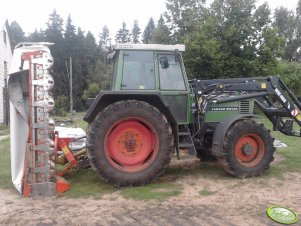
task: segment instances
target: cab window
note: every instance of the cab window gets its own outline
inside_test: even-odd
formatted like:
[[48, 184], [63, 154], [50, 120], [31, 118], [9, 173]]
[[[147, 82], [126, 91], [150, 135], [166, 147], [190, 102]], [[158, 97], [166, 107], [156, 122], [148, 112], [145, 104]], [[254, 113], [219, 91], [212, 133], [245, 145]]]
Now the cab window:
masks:
[[134, 89], [150, 90], [155, 89], [156, 85], [155, 82], [155, 78], [154, 61], [153, 52], [149, 51], [124, 51], [123, 60], [124, 58], [123, 69], [123, 74], [121, 88], [125, 90]]
[[179, 58], [178, 60], [176, 55], [168, 54], [159, 54], [158, 56], [159, 64], [160, 84], [160, 89], [163, 90], [186, 90], [186, 88], [183, 74]]

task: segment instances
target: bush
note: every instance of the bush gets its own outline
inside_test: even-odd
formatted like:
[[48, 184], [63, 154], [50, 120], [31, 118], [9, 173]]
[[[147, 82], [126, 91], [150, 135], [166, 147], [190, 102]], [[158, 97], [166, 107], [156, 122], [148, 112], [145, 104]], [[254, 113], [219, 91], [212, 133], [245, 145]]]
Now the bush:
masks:
[[64, 117], [67, 116], [67, 112], [69, 109], [69, 98], [63, 95], [61, 96], [60, 96], [56, 98], [55, 99], [55, 108], [54, 113], [55, 115]]
[[66, 109], [62, 108], [55, 108], [54, 114], [57, 116], [64, 117], [68, 116], [67, 115], [67, 113]]
[[280, 61], [277, 67], [277, 71], [280, 76], [288, 87], [293, 91], [295, 95], [300, 97], [301, 95], [301, 83], [300, 85], [301, 77], [301, 64], [296, 62], [294, 62]]

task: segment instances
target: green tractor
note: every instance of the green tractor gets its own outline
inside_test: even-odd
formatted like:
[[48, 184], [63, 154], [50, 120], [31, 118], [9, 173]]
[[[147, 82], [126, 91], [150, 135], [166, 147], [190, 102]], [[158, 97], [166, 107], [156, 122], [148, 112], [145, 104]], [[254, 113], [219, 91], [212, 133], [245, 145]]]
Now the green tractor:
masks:
[[114, 63], [111, 90], [101, 91], [93, 101], [84, 119], [89, 123], [87, 135], [87, 154], [93, 169], [105, 180], [117, 186], [134, 186], [147, 184], [161, 174], [170, 162], [172, 153], [176, 152], [179, 157], [179, 149], [186, 149], [190, 155], [194, 155], [203, 160], [218, 160], [231, 175], [242, 178], [260, 175], [267, 169], [272, 161], [275, 150], [272, 137], [267, 129], [261, 124], [256, 123], [253, 111], [255, 105], [266, 115], [274, 125], [274, 129], [291, 136], [300, 136], [300, 131], [293, 131], [293, 121], [301, 127], [300, 104], [297, 99], [278, 76], [266, 77], [208, 80], [188, 80], [181, 54], [185, 49], [185, 45], [133, 44], [117, 44], [114, 48], [115, 52], [109, 55]]

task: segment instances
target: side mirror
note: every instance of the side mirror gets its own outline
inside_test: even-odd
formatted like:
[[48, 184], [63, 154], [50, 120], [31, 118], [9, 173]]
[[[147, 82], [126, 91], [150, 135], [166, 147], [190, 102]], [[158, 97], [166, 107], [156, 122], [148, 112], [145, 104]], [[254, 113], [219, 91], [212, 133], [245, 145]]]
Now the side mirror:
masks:
[[113, 61], [113, 60], [115, 56], [116, 51], [115, 53], [115, 51], [109, 54], [107, 54], [107, 59], [109, 62]]
[[175, 57], [175, 61], [176, 63], [180, 63], [181, 61], [181, 55], [178, 49], [176, 49], [175, 52], [176, 52]]
[[167, 57], [161, 57], [160, 60], [160, 64], [162, 69], [165, 69], [169, 67], [169, 65]]
[[175, 61], [176, 63], [180, 63], [181, 62], [181, 58], [180, 54], [176, 54], [175, 57]]

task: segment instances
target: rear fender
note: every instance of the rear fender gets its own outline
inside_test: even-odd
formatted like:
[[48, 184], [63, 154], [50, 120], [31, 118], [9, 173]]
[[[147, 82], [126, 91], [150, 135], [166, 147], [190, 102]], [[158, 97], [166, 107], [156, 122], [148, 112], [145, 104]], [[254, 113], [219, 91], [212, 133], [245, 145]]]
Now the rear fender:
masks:
[[140, 101], [144, 101], [148, 103], [157, 108], [164, 114], [171, 125], [173, 133], [175, 140], [176, 148], [178, 145], [178, 126], [174, 116], [170, 110], [168, 103], [164, 99], [160, 93], [154, 92], [147, 92], [115, 91], [101, 91], [98, 95], [94, 100], [91, 105], [83, 119], [90, 124], [94, 119], [97, 115], [100, 112], [106, 107], [115, 102], [126, 100], [130, 100], [132, 99]]

